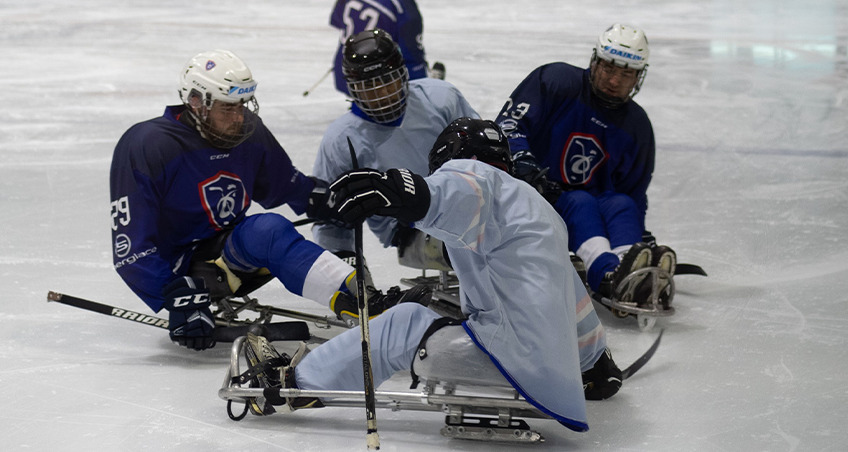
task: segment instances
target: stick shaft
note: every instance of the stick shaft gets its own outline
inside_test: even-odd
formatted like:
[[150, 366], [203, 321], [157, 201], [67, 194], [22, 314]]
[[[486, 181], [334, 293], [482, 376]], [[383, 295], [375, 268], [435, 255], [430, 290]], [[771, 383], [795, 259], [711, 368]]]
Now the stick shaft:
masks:
[[[376, 399], [374, 387], [370, 348], [370, 337], [367, 295], [365, 288], [365, 283], [363, 249], [362, 222], [358, 222], [355, 227], [356, 282], [357, 286], [357, 296], [360, 321], [364, 383], [364, 388], [367, 428], [366, 440], [368, 449], [375, 450], [380, 447], [376, 416]], [[353, 145], [349, 137], [347, 139], [353, 167], [355, 169], [359, 167]]]

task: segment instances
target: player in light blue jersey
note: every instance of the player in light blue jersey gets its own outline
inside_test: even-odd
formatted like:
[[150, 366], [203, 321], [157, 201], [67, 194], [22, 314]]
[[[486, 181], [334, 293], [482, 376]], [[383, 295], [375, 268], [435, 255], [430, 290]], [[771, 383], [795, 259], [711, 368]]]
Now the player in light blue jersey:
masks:
[[[429, 159], [433, 173], [425, 178], [406, 169], [391, 169], [385, 172], [367, 169], [349, 171], [331, 185], [339, 214], [351, 223], [373, 214], [394, 216], [444, 241], [460, 282], [460, 298], [464, 321], [441, 317], [418, 304], [396, 305], [369, 323], [375, 388], [398, 371], [410, 370], [425, 379], [437, 372], [449, 385], [457, 375], [516, 389], [526, 400], [567, 427], [577, 431], [588, 430], [584, 400], [609, 398], [621, 387], [621, 374], [606, 348], [606, 336], [587, 293], [568, 257], [566, 227], [550, 204], [529, 185], [511, 176], [512, 162], [505, 136], [493, 122], [462, 117], [447, 127], [434, 144]], [[292, 360], [286, 356], [280, 386], [310, 390], [363, 390], [363, 369], [358, 357], [362, 338], [354, 331], [347, 331], [306, 354], [303, 346]], [[321, 401], [296, 398], [285, 401], [293, 409], [319, 406]], [[347, 362], [332, 358], [349, 355]], [[451, 350], [443, 356], [436, 350]]]
[[[568, 226], [570, 249], [586, 264], [588, 284], [594, 291], [613, 298], [633, 297], [633, 292], [626, 295], [623, 282], [627, 276], [644, 267], [655, 266], [673, 275], [676, 264], [675, 252], [665, 246], [648, 246], [642, 239], [646, 235], [645, 218], [648, 206], [647, 190], [652, 178], [655, 160], [655, 139], [647, 113], [631, 99], [640, 90], [647, 71], [649, 54], [648, 42], [643, 31], [631, 26], [615, 24], [601, 34], [595, 47], [589, 69], [583, 69], [564, 63], [546, 64], [533, 71], [515, 89], [496, 120], [508, 136], [516, 164], [516, 175], [535, 186], [554, 206]], [[636, 290], [641, 282], [630, 280], [627, 290]]]
[[[400, 49], [387, 32], [378, 29], [359, 33], [349, 38], [344, 47], [344, 74], [354, 102], [350, 111], [335, 120], [326, 130], [313, 167], [313, 175], [324, 180], [333, 180], [344, 172], [353, 169], [347, 139], [351, 140], [360, 166], [383, 170], [398, 167], [405, 167], [422, 174], [427, 172], [429, 147], [445, 126], [459, 117], [479, 117], [456, 87], [444, 81], [431, 78], [411, 80]], [[328, 223], [313, 226], [313, 239], [323, 247], [347, 259], [353, 259], [353, 231]], [[385, 247], [391, 246], [398, 230], [397, 220], [390, 217], [373, 217], [368, 219], [368, 225]]]
[[[333, 212], [327, 208], [327, 183], [300, 173], [258, 115], [257, 84], [245, 63], [230, 51], [216, 50], [196, 54], [179, 73], [179, 92], [183, 104], [167, 107], [163, 116], [138, 123], [124, 133], [114, 151], [110, 174], [113, 257], [114, 268], [125, 282], [153, 311], [169, 310], [171, 338], [182, 346], [200, 350], [214, 346], [211, 304], [215, 299], [248, 291], [276, 276], [290, 292], [329, 306], [339, 317], [355, 323], [358, 311], [352, 292], [353, 267], [299, 234], [289, 220], [275, 213], [246, 214], [253, 201], [268, 209], [288, 204], [295, 213], [333, 222]], [[391, 291], [385, 295], [374, 289], [370, 298], [374, 315], [407, 296], [421, 295], [421, 299], [429, 300], [429, 293]]]

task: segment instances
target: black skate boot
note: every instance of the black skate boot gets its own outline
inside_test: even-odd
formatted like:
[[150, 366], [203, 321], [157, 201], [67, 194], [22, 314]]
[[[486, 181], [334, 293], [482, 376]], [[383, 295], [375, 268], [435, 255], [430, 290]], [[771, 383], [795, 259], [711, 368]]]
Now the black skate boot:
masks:
[[[292, 358], [289, 364], [282, 369], [283, 380], [285, 388], [299, 389], [295, 379], [295, 368], [309, 351], [305, 342], [302, 342]], [[313, 397], [294, 397], [285, 399], [285, 405], [290, 412], [298, 409], [313, 408], [321, 408], [325, 406], [320, 399]], [[275, 405], [280, 401], [274, 400]]]
[[634, 291], [640, 284], [644, 278], [627, 278], [633, 273], [643, 268], [650, 266], [652, 257], [651, 249], [644, 242], [638, 242], [633, 245], [622, 258], [618, 267], [612, 272], [606, 274], [600, 285], [599, 290], [603, 296], [616, 301], [632, 301]]
[[[395, 305], [402, 303], [413, 302], [427, 306], [432, 298], [432, 288], [425, 284], [420, 284], [406, 290], [402, 290], [397, 286], [392, 286], [385, 294], [372, 286], [365, 287], [367, 295], [369, 320]], [[350, 327], [357, 326], [359, 321], [358, 301], [352, 296], [343, 292], [336, 292], [330, 303], [330, 307], [336, 314], [339, 319], [345, 321]]]
[[430, 77], [442, 80], [445, 80], [446, 73], [446, 69], [443, 63], [437, 61], [433, 65], [430, 71]]
[[573, 253], [570, 253], [570, 259], [573, 266], [577, 272], [580, 278], [584, 285], [587, 285], [587, 270], [584, 261], [580, 257]]
[[[250, 377], [249, 387], [270, 388], [282, 388], [281, 370], [290, 363], [291, 359], [285, 354], [281, 354], [269, 343], [265, 337], [248, 333], [244, 346], [245, 359], [251, 368], [241, 377]], [[259, 416], [272, 414], [276, 411], [270, 402], [263, 397], [248, 399], [248, 407], [252, 413]]]
[[622, 373], [613, 360], [608, 347], [595, 364], [593, 368], [587, 371], [582, 374], [584, 392], [586, 400], [603, 400], [611, 397], [618, 392], [622, 383]]

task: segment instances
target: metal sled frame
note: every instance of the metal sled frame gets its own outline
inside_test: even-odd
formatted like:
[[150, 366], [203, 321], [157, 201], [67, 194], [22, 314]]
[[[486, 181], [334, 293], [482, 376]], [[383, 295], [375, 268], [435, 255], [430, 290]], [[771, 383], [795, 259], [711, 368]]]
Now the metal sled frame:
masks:
[[[439, 412], [444, 413], [446, 425], [439, 431], [444, 437], [475, 440], [532, 443], [543, 442], [544, 438], [538, 432], [531, 430], [524, 420], [516, 417], [546, 419], [552, 419], [514, 393], [512, 398], [456, 394], [456, 386], [428, 381], [419, 392], [397, 392], [375, 391], [376, 408], [398, 411], [405, 410]], [[229, 368], [217, 396], [227, 401], [246, 403], [250, 400], [265, 397], [265, 391], [273, 391], [283, 398], [298, 397], [320, 397], [326, 407], [344, 407], [363, 408], [365, 402], [364, 391], [323, 391], [292, 389], [245, 388], [233, 378], [241, 375], [240, 364], [245, 337], [239, 337], [233, 343]], [[439, 388], [443, 393], [436, 393]], [[237, 420], [242, 418], [232, 417]]]
[[[436, 312], [444, 316], [455, 318], [463, 318], [459, 296], [459, 282], [457, 277], [452, 271], [436, 270], [426, 270], [425, 268], [420, 276], [413, 278], [403, 278], [399, 281], [406, 286], [411, 287], [420, 284], [425, 284], [430, 286], [433, 290], [432, 300], [429, 307]], [[438, 275], [428, 275], [427, 271], [437, 271]]]
[[348, 325], [343, 321], [333, 317], [317, 315], [270, 306], [260, 304], [257, 299], [246, 296], [239, 297], [230, 296], [218, 299], [213, 302], [216, 307], [214, 314], [216, 320], [225, 325], [243, 323], [243, 319], [238, 319], [239, 315], [245, 312], [252, 312], [258, 315], [257, 319], [253, 320], [252, 323], [270, 323], [274, 315], [310, 322], [319, 328], [327, 329], [333, 326], [349, 329]]
[[[596, 292], [593, 292], [587, 287], [593, 299], [611, 310], [616, 317], [625, 318], [632, 315], [636, 317], [639, 328], [643, 331], [649, 331], [655, 326], [657, 318], [670, 316], [674, 314], [675, 310], [671, 305], [675, 292], [674, 280], [671, 274], [661, 268], [653, 267], [647, 267], [635, 271], [625, 277], [616, 290], [617, 293], [623, 293], [627, 294], [624, 298], [616, 300], [605, 297]], [[632, 288], [644, 280], [651, 280], [651, 293], [647, 300], [637, 305], [637, 302], [631, 299], [633, 292]], [[659, 289], [661, 283], [667, 283], [663, 289]]]

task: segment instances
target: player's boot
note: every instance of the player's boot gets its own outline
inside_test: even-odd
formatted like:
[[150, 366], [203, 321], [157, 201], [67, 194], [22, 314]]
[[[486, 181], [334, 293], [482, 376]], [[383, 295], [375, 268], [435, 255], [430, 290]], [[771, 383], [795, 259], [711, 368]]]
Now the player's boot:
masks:
[[632, 245], [622, 258], [620, 263], [613, 272], [607, 273], [601, 283], [599, 289], [602, 295], [613, 300], [620, 301], [626, 300], [631, 302], [635, 291], [645, 277], [637, 278], [627, 278], [633, 273], [640, 269], [650, 266], [652, 257], [651, 248], [643, 242], [639, 242]]
[[[406, 290], [402, 290], [397, 286], [391, 287], [385, 294], [372, 286], [367, 286], [365, 290], [367, 295], [369, 320], [395, 305], [408, 302], [414, 302], [427, 306], [432, 298], [432, 288], [425, 284], [420, 284]], [[358, 300], [348, 293], [339, 291], [335, 293], [330, 303], [330, 307], [336, 314], [338, 318], [344, 321], [351, 327], [358, 325], [359, 319]], [[349, 289], [351, 293], [356, 293], [356, 288]]]
[[[270, 388], [282, 388], [281, 369], [290, 364], [291, 360], [288, 355], [279, 353], [265, 337], [248, 333], [244, 346], [245, 359], [251, 368], [247, 371], [252, 376], [249, 387]], [[274, 407], [264, 397], [248, 398], [248, 406], [251, 412], [256, 415], [268, 415], [275, 412]]]
[[652, 248], [652, 266], [657, 267], [665, 271], [668, 276], [659, 277], [659, 288], [660, 299], [667, 309], [667, 306], [670, 294], [666, 290], [670, 283], [676, 269], [676, 262], [677, 264], [676, 253], [669, 247], [664, 245], [660, 245]]
[[446, 69], [443, 63], [436, 61], [430, 70], [429, 76], [436, 79], [445, 80], [446, 73]]
[[587, 270], [584, 261], [580, 257], [573, 253], [570, 253], [570, 258], [571, 262], [578, 274], [580, 278], [584, 285], [588, 284], [587, 283]]
[[583, 387], [586, 400], [603, 400], [611, 397], [618, 392], [622, 383], [622, 372], [617, 366], [612, 358], [610, 350], [606, 348], [601, 356], [596, 362], [593, 368], [587, 371], [582, 373]]
[[[305, 342], [302, 342], [289, 363], [289, 364], [283, 367], [282, 372], [284, 387], [287, 388], [298, 389], [295, 377], [295, 368], [309, 351]], [[286, 398], [286, 406], [290, 412], [298, 409], [313, 408], [320, 408], [325, 406], [320, 399], [313, 397], [294, 397], [290, 398]]]

